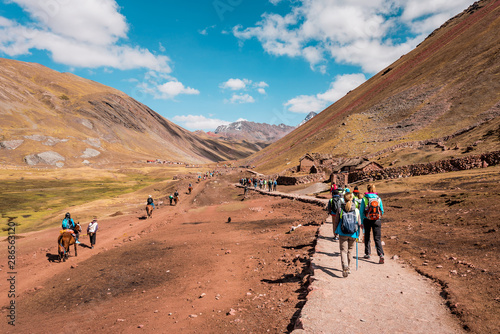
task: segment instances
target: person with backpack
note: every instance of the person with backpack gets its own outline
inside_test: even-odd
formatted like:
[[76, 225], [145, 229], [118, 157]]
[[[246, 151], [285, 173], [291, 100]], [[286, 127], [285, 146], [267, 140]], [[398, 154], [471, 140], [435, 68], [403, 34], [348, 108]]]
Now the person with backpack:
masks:
[[384, 213], [382, 201], [376, 192], [375, 184], [368, 184], [367, 189], [368, 192], [364, 196], [360, 206], [360, 211], [365, 233], [365, 253], [364, 258], [369, 260], [371, 253], [370, 241], [371, 235], [371, 231], [373, 231], [373, 236], [378, 256], [380, 257], [379, 261], [380, 265], [384, 263], [384, 255], [381, 238], [381, 218]]
[[[74, 230], [76, 226], [76, 224], [72, 218], [71, 217], [69, 212], [68, 211], [65, 215], [65, 217], [62, 222], [62, 228], [63, 230], [68, 229], [75, 231]], [[76, 244], [80, 244], [79, 239], [79, 233], [76, 233], [72, 232], [75, 234]]]
[[[336, 215], [342, 204], [341, 198], [337, 189], [334, 189], [332, 193], [332, 197], [328, 202], [326, 209], [326, 210], [332, 217], [332, 222], [334, 222], [335, 218]], [[339, 240], [339, 236], [334, 231], [334, 240]]]
[[152, 205], [153, 209], [155, 209], [154, 200], [153, 201], [152, 195], [149, 195], [148, 199], [147, 200], [147, 205]]
[[359, 211], [355, 206], [352, 193], [349, 192], [344, 195], [345, 204], [342, 204], [335, 215], [335, 219], [333, 223], [333, 233], [339, 235], [339, 244], [341, 256], [341, 262], [344, 278], [350, 274], [350, 263], [356, 240], [357, 238], [358, 240], [361, 227], [361, 220]]
[[363, 194], [359, 192], [359, 190], [357, 186], [356, 185], [353, 191], [353, 201], [356, 205], [356, 208], [359, 209], [360, 209], [361, 201], [362, 203]]
[[76, 226], [73, 219], [71, 217], [69, 212], [68, 211], [65, 215], [65, 217], [62, 221], [62, 230], [69, 229], [73, 230], [75, 227]]

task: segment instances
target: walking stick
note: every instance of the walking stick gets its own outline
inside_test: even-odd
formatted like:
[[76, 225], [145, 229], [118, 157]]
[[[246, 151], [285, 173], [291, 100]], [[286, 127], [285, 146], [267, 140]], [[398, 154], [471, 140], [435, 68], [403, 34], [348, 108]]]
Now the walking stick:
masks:
[[359, 229], [358, 231], [358, 235], [356, 239], [356, 272], [358, 269], [358, 247], [359, 233]]

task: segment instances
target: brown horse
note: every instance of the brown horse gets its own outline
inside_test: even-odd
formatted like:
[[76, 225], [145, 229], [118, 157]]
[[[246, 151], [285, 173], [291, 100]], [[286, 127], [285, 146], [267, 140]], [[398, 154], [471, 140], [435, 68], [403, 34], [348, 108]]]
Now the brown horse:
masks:
[[188, 187], [188, 191], [190, 195], [192, 191], [192, 187]]
[[178, 196], [174, 196], [174, 201], [176, 206], [178, 202], [179, 201], [179, 197]]
[[152, 218], [153, 206], [149, 204], [146, 207], [147, 218], [150, 219], [148, 218]]
[[[77, 251], [76, 238], [73, 234], [73, 233], [66, 230], [63, 232], [61, 232], [58, 238], [58, 248], [59, 262], [61, 262], [61, 259], [65, 262], [69, 254], [69, 249], [71, 245], [74, 245], [75, 255], [76, 257], [77, 255]], [[81, 232], [81, 227], [79, 223], [78, 223], [74, 229], [73, 232], [77, 233]]]

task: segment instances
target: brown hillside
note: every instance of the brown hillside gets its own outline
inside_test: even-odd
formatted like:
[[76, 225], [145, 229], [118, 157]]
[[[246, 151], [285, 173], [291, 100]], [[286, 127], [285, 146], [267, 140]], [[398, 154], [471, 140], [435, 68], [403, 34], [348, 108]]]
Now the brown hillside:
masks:
[[24, 163], [50, 165], [80, 166], [84, 163], [97, 164], [158, 158], [164, 160], [198, 163], [244, 158], [259, 149], [245, 143], [229, 143], [215, 139], [203, 139], [167, 120], [149, 108], [119, 91], [95, 82], [67, 73], [59, 73], [41, 65], [5, 59], [0, 60], [0, 162], [19, 165]]
[[[498, 150], [500, 127], [500, 0], [486, 0], [475, 3], [462, 13], [451, 19], [433, 33], [414, 50], [380, 72], [296, 130], [248, 159], [248, 164], [255, 165], [262, 171], [276, 172], [298, 164], [298, 159], [306, 152], [326, 153], [345, 157], [368, 156], [385, 166], [395, 161], [399, 164], [431, 161], [468, 154], [472, 151], [479, 153]], [[423, 145], [430, 140], [443, 145], [437, 146]]]

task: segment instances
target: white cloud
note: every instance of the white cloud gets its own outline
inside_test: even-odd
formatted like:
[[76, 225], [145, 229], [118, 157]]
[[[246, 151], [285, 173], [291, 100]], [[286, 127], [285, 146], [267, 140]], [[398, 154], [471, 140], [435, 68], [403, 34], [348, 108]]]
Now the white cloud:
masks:
[[223, 101], [226, 103], [230, 103], [234, 104], [238, 103], [239, 104], [249, 103], [253, 103], [256, 101], [255, 100], [251, 95], [247, 94], [233, 94], [233, 95], [230, 100], [226, 99]]
[[211, 119], [201, 115], [183, 115], [179, 116], [173, 116], [172, 121], [190, 130], [199, 130], [201, 129], [205, 131], [215, 130], [218, 126], [223, 125], [227, 125], [231, 123], [231, 122], [221, 120], [217, 119]]
[[259, 93], [264, 95], [265, 93], [266, 95], [266, 92], [264, 88], [258, 88], [257, 90]]
[[223, 89], [237, 90], [241, 90], [246, 89], [247, 85], [251, 84], [251, 81], [247, 79], [234, 79], [232, 78], [227, 81], [220, 84], [219, 87]]
[[351, 74], [347, 75], [338, 75], [330, 85], [329, 89], [326, 92], [314, 95], [301, 95], [291, 99], [283, 105], [288, 108], [289, 111], [297, 113], [308, 113], [312, 111], [317, 112], [322, 111], [324, 108], [338, 100], [351, 90], [357, 87], [367, 80], [363, 74]]
[[[289, 13], [282, 15], [271, 13], [264, 13], [260, 21], [252, 27], [245, 28], [240, 25], [233, 27], [233, 34], [242, 42], [249, 39], [256, 38], [267, 53], [278, 56], [301, 57], [309, 63], [312, 69], [325, 72], [328, 61], [332, 59], [338, 62], [360, 66], [366, 73], [374, 73], [382, 69], [413, 48], [431, 32], [451, 17], [463, 10], [470, 4], [471, 0], [399, 0], [303, 0], [293, 2]], [[392, 35], [404, 35], [408, 33], [412, 34], [405, 40], [391, 40]], [[275, 5], [280, 0], [269, 0]]]
[[110, 67], [124, 70], [144, 68], [170, 74], [169, 58], [163, 55], [155, 55], [147, 49], [125, 43], [129, 28], [125, 18], [120, 12], [115, 0], [52, 1], [10, 0], [23, 8], [29, 15], [32, 21], [23, 24], [0, 17], [0, 52], [12, 56], [27, 54], [34, 49], [47, 51], [52, 57], [54, 61], [68, 66], [93, 68], [102, 67]]
[[198, 30], [198, 31], [200, 34], [205, 36], [208, 35], [208, 31], [211, 29], [215, 28], [216, 26], [217, 25], [213, 25], [208, 27], [207, 27], [201, 30]]
[[297, 113], [308, 113], [312, 111], [316, 112], [323, 110], [326, 106], [326, 102], [317, 98], [316, 96], [301, 95], [291, 99], [284, 104], [288, 109], [289, 111]]
[[170, 81], [168, 82], [163, 84], [157, 87], [158, 91], [163, 95], [162, 97], [166, 99], [172, 99], [181, 94], [192, 95], [198, 95], [200, 92], [196, 89], [188, 87], [185, 87], [181, 82], [177, 81]]

